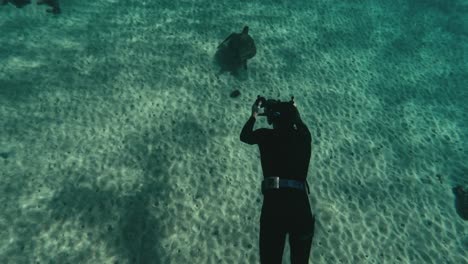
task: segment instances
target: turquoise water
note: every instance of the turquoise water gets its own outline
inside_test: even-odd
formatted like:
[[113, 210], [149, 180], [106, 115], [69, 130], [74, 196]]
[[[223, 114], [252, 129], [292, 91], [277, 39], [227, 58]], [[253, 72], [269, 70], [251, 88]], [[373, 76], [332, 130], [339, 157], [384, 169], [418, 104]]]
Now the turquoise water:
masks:
[[[56, 16], [45, 12], [46, 7], [33, 4], [19, 10], [10, 4], [0, 8], [0, 263], [258, 263], [258, 235], [262, 196], [259, 190], [262, 177], [258, 149], [239, 142], [240, 131], [250, 114], [250, 108], [257, 95], [284, 100], [294, 95], [303, 120], [312, 132], [313, 148], [308, 180], [311, 186], [310, 202], [317, 221], [310, 263], [468, 263], [468, 226], [455, 211], [452, 187], [456, 185], [468, 186], [468, 69], [468, 2], [460, 0], [394, 1], [126, 1], [61, 1], [62, 14]], [[213, 58], [219, 43], [232, 32], [239, 32], [247, 24], [257, 46], [257, 54], [239, 77], [221, 73]], [[282, 263], [289, 263], [289, 249], [287, 245]], [[264, 119], [258, 119], [256, 127], [269, 127]], [[242, 92], [236, 99], [228, 96], [235, 90]]]

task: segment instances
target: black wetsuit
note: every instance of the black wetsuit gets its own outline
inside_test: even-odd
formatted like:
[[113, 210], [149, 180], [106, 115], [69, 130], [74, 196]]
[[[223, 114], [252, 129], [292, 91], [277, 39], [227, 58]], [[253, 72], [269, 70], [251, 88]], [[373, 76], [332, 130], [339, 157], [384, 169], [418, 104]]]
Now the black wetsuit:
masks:
[[[314, 218], [311, 211], [307, 193], [298, 189], [284, 188], [265, 190], [260, 223], [260, 253], [261, 263], [273, 264], [281, 263], [285, 241], [286, 234], [289, 234], [289, 239], [291, 254], [291, 264], [308, 263], [314, 230]], [[302, 181], [306, 181], [311, 154], [311, 135], [305, 123], [296, 124], [297, 130], [280, 133], [276, 130], [263, 128], [253, 131], [255, 117], [250, 117], [243, 128], [240, 137], [241, 141], [250, 144], [259, 144], [262, 168], [264, 177], [279, 177], [283, 179], [292, 179]]]

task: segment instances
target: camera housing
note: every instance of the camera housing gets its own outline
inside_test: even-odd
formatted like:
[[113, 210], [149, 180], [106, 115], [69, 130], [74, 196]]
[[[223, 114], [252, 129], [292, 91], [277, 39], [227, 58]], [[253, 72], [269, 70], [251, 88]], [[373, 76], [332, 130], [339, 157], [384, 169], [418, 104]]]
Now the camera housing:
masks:
[[[281, 116], [281, 112], [274, 106], [276, 106], [283, 102], [273, 99], [266, 99], [265, 97], [258, 95], [256, 100], [255, 103], [258, 107], [263, 108], [263, 112], [258, 114], [260, 115], [258, 116], [266, 116], [270, 118], [275, 118]], [[295, 105], [294, 104], [294, 96], [292, 96], [290, 101], [288, 103]]]

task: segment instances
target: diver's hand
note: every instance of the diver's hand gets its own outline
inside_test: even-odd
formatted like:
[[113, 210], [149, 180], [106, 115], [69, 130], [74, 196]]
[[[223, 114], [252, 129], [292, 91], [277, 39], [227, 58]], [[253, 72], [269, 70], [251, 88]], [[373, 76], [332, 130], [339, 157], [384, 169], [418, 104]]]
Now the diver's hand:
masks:
[[252, 115], [255, 119], [256, 118], [260, 110], [260, 108], [259, 104], [255, 103], [252, 106]]

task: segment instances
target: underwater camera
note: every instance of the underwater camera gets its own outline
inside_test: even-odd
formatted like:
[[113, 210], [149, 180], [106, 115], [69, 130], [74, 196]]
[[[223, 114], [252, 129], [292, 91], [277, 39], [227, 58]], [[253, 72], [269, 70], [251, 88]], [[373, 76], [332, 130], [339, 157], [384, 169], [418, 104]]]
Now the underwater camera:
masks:
[[281, 108], [280, 105], [287, 103], [294, 105], [295, 104], [294, 100], [294, 96], [292, 96], [290, 101], [288, 102], [282, 102], [278, 100], [270, 99], [266, 99], [266, 98], [259, 95], [258, 94], [256, 101], [255, 100], [255, 105], [260, 108], [263, 108], [263, 112], [259, 112], [258, 115], [261, 116], [266, 116], [271, 119], [279, 118], [282, 114]]

